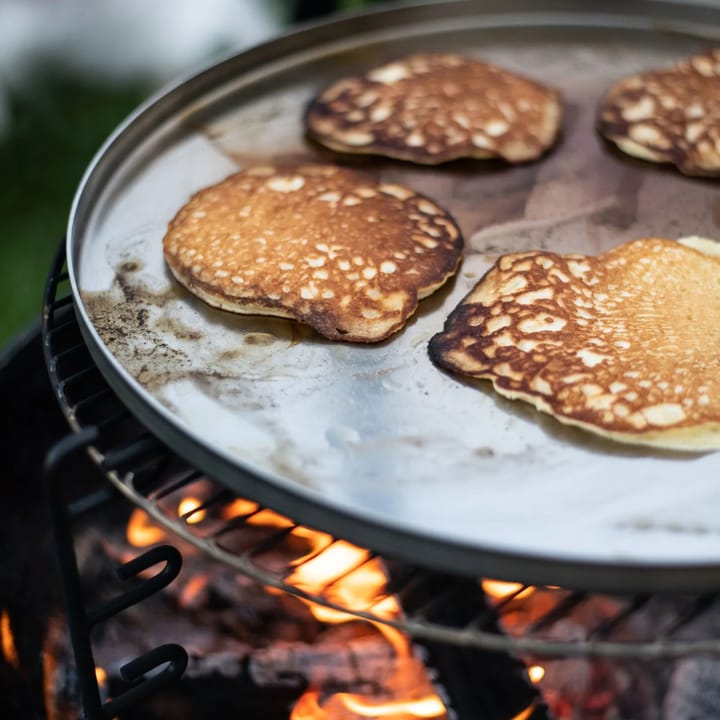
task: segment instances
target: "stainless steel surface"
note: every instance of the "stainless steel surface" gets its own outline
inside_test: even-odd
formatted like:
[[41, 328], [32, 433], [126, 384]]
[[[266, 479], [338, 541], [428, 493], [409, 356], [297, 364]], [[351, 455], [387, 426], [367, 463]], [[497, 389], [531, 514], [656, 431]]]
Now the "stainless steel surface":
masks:
[[[387, 552], [458, 571], [588, 587], [640, 589], [720, 587], [720, 525], [717, 519], [719, 454], [683, 455], [632, 449], [602, 441], [437, 371], [427, 358], [425, 343], [499, 253], [535, 247], [596, 253], [636, 236], [718, 235], [718, 184], [685, 178], [671, 170], [628, 159], [608, 148], [594, 133], [595, 104], [608, 84], [626, 73], [667, 64], [720, 38], [720, 9], [711, 6], [663, 3], [550, 2], [540, 11], [530, 2], [488, 4], [454, 3], [398, 9], [304, 31], [222, 62], [148, 103], [108, 141], [85, 176], [73, 207], [68, 236], [68, 262], [82, 329], [99, 366], [126, 403], [154, 431], [211, 476], [296, 518]], [[304, 140], [301, 115], [311, 95], [333, 79], [406, 52], [451, 49], [496, 62], [559, 88], [566, 99], [567, 113], [561, 144], [539, 163], [509, 169], [497, 163], [468, 162], [432, 169], [373, 159], [351, 161], [385, 179], [406, 183], [448, 207], [466, 235], [466, 257], [456, 282], [422, 303], [416, 318], [396, 337], [374, 348], [329, 343], [287, 321], [236, 317], [211, 309], [176, 286], [164, 266], [160, 245], [166, 224], [191, 193], [249, 162], [271, 158], [333, 158]]]

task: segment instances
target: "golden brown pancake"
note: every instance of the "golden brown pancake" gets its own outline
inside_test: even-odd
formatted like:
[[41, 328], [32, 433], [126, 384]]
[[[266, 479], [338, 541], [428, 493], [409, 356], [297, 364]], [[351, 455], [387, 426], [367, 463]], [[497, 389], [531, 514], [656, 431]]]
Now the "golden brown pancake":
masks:
[[720, 175], [720, 49], [713, 49], [682, 61], [669, 69], [652, 71], [623, 79], [611, 88], [603, 100], [599, 111], [599, 131], [627, 154], [658, 163], [672, 163], [683, 173], [689, 175]]
[[193, 293], [211, 305], [234, 312], [293, 318], [310, 326], [329, 339], [362, 342], [379, 342], [401, 328], [416, 309], [419, 300], [433, 293], [456, 271], [461, 257], [463, 241], [456, 224], [446, 212], [430, 200], [405, 187], [376, 181], [334, 165], [253, 166], [195, 194], [170, 223], [164, 239], [164, 256], [175, 277]]
[[[443, 331], [432, 338], [428, 351], [433, 362], [453, 372], [491, 380], [496, 391], [509, 398], [524, 400], [564, 422], [619, 441], [683, 450], [720, 449], [720, 259], [677, 241], [649, 238], [623, 244], [598, 257], [535, 251], [502, 256], [449, 316]], [[700, 248], [709, 240], [688, 243]]]
[[374, 68], [362, 76], [343, 79], [326, 89], [310, 105], [306, 120], [309, 136], [333, 150], [352, 153], [378, 154], [424, 164], [436, 164], [463, 157], [480, 158], [498, 157], [512, 163], [534, 160], [544, 153], [556, 140], [561, 123], [562, 107], [558, 93], [534, 82], [492, 65], [453, 54], [417, 54]]

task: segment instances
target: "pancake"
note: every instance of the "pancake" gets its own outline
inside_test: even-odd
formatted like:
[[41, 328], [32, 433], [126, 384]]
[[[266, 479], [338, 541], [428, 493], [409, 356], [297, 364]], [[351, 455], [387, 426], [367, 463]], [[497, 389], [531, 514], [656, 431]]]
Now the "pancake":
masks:
[[537, 159], [555, 143], [561, 123], [562, 105], [558, 93], [535, 82], [489, 64], [453, 54], [416, 54], [375, 68], [361, 76], [343, 79], [330, 86], [311, 103], [306, 118], [308, 135], [333, 150], [349, 153], [377, 154], [423, 164], [436, 164], [460, 158], [501, 158], [513, 164]]
[[598, 257], [534, 251], [502, 256], [449, 316], [442, 332], [431, 338], [429, 356], [439, 366], [456, 373], [490, 380], [498, 393], [508, 398], [524, 400], [561, 421], [618, 441], [679, 450], [720, 449], [720, 257], [716, 257], [719, 244], [694, 237], [686, 243], [652, 237], [623, 244]]
[[398, 331], [415, 311], [419, 300], [433, 293], [455, 273], [460, 261], [463, 243], [459, 230], [450, 216], [429, 199], [403, 186], [380, 182], [334, 165], [266, 165], [251, 167], [195, 194], [169, 224], [163, 243], [165, 260], [178, 281], [208, 304], [233, 312], [292, 318], [306, 324], [333, 341], [378, 342]]
[[720, 49], [713, 49], [681, 61], [669, 69], [651, 71], [623, 79], [611, 88], [601, 103], [598, 126], [601, 134], [614, 143], [627, 154], [657, 163], [672, 163], [685, 175], [711, 176], [720, 174]]

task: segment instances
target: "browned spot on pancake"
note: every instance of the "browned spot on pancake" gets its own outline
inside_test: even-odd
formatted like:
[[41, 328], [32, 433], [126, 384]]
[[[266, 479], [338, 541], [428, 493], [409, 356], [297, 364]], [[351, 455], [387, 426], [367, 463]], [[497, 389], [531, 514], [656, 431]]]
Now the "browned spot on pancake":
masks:
[[680, 171], [688, 175], [720, 175], [720, 49], [712, 49], [682, 61], [668, 69], [656, 70], [625, 78], [611, 88], [601, 103], [598, 122], [600, 132], [628, 154], [655, 162], [674, 164]]
[[562, 106], [558, 93], [527, 79], [492, 65], [453, 54], [418, 54], [406, 57], [373, 69], [361, 76], [340, 80], [322, 92], [309, 108], [306, 120], [308, 132], [316, 140], [332, 149], [344, 152], [379, 154], [423, 164], [436, 164], [463, 157], [485, 158], [498, 157], [510, 162], [523, 162], [538, 158], [555, 142], [561, 122]]
[[195, 195], [170, 222], [164, 241], [164, 256], [176, 279], [208, 304], [234, 312], [295, 318], [330, 339], [360, 342], [377, 342], [398, 331], [417, 308], [418, 301], [434, 292], [455, 272], [460, 261], [463, 242], [455, 222], [440, 206], [404, 186], [381, 182], [334, 165], [254, 165]]
[[626, 243], [598, 257], [534, 251], [503, 256], [450, 315], [443, 330], [430, 341], [429, 351], [433, 362], [452, 371], [490, 380], [499, 394], [527, 401], [563, 422], [576, 425], [617, 440], [678, 449], [720, 448], [720, 260], [676, 241], [651, 238]]

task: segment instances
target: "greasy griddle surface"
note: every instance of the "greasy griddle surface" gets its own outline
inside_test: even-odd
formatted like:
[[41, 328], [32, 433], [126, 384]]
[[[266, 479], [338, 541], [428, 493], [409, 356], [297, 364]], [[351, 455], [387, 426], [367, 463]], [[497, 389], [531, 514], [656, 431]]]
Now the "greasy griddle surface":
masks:
[[[334, 530], [424, 562], [475, 572], [505, 572], [487, 558], [528, 558], [526, 577], [554, 582], [556, 563], [600, 569], [584, 583], [611, 585], [617, 567], [674, 568], [676, 572], [653, 577], [656, 584], [689, 585], [707, 580], [682, 572], [720, 559], [719, 455], [681, 455], [621, 446], [564, 426], [528, 407], [498, 397], [483, 383], [464, 382], [436, 369], [427, 356], [427, 341], [498, 255], [533, 248], [595, 254], [638, 236], [720, 235], [718, 185], [621, 155], [595, 134], [596, 105], [607, 88], [623, 75], [665, 65], [706, 45], [700, 38], [651, 30], [582, 29], [582, 16], [565, 29], [513, 26], [484, 28], [484, 15], [416, 27], [404, 20], [395, 28], [377, 20], [378, 35], [353, 38], [325, 46], [254, 69], [253, 81], [225, 70], [212, 93], [192, 95], [167, 119], [111, 147], [94, 172], [101, 180], [83, 189], [70, 232], [71, 270], [84, 306], [87, 337], [109, 378], [141, 417], [186, 455], [233, 487]], [[340, 158], [384, 181], [408, 185], [449, 209], [466, 237], [465, 259], [456, 280], [422, 303], [415, 318], [392, 340], [370, 348], [330, 342], [288, 320], [236, 316], [209, 308], [178, 286], [163, 265], [161, 242], [167, 223], [191, 194], [252, 162], [335, 158], [303, 137], [303, 114], [308, 100], [332, 81], [405, 53], [450, 50], [492, 62], [560, 89], [567, 107], [560, 144], [541, 162], [511, 168], [498, 161], [464, 161], [433, 168], [370, 158]]]

